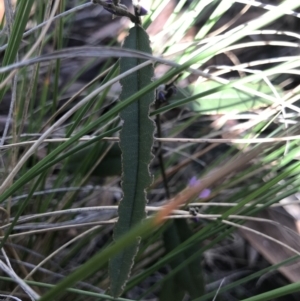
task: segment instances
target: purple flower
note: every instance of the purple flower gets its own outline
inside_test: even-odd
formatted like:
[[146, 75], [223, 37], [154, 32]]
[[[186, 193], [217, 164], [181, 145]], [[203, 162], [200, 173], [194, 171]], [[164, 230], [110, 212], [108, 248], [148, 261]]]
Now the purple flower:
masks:
[[199, 198], [205, 198], [209, 197], [210, 193], [211, 195], [211, 190], [209, 189], [204, 189], [204, 191], [203, 189], [199, 195]]
[[[200, 184], [201, 181], [194, 176], [189, 180], [189, 186], [192, 187], [196, 186], [196, 185]], [[202, 190], [198, 197], [201, 198], [206, 198], [211, 194], [211, 190], [206, 188], [207, 189]]]
[[192, 187], [193, 187], [200, 183], [200, 179], [199, 181], [194, 175], [189, 181], [189, 186]]

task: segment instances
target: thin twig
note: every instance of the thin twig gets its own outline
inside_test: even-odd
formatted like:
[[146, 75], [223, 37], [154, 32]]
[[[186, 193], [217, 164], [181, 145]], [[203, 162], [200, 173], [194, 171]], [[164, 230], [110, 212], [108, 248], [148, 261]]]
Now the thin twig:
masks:
[[[168, 185], [168, 182], [165, 170], [163, 157], [162, 150], [162, 142], [160, 141], [158, 141], [158, 145], [156, 153], [157, 158], [158, 157], [161, 174], [163, 181], [164, 188], [165, 190], [165, 194], [167, 199], [170, 199], [170, 193]], [[157, 136], [158, 138], [162, 138], [160, 113], [159, 115], [158, 113], [156, 116], [155, 122], [156, 124]], [[159, 107], [159, 102], [157, 99], [155, 103], [155, 108], [158, 109]]]

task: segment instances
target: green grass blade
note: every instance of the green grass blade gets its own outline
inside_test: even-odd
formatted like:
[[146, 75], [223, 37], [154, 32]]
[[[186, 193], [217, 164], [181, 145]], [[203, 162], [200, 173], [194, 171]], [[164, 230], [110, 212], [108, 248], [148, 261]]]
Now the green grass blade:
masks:
[[[297, 255], [292, 257], [291, 257], [277, 264], [272, 265], [258, 271], [248, 276], [233, 282], [221, 288], [220, 287], [219, 294], [220, 294], [248, 282], [249, 281], [260, 277], [264, 275], [273, 271], [275, 271], [279, 268], [285, 265], [291, 264], [297, 260], [299, 260], [299, 256]], [[192, 300], [195, 301], [201, 301], [210, 300], [215, 296], [216, 292], [214, 291], [207, 294], [202, 297]]]
[[[71, 294], [69, 295], [73, 294], [73, 296], [79, 295], [80, 296], [85, 296], [90, 297], [99, 298], [99, 300], [103, 300], [124, 301], [133, 301], [132, 299], [122, 298], [114, 298], [108, 295], [79, 289], [71, 288], [65, 290]], [[40, 287], [45, 288], [53, 288], [55, 285], [47, 283], [38, 282], [34, 281], [24, 280], [24, 282], [32, 286]], [[0, 280], [4, 282], [13, 282], [12, 278], [0, 276]]]
[[[192, 298], [196, 298], [202, 296], [204, 292], [204, 285], [201, 268], [201, 255], [197, 258], [199, 259], [192, 262], [183, 268], [182, 268], [180, 272], [175, 275], [175, 279], [177, 283], [177, 285], [182, 287]], [[193, 235], [193, 233], [189, 227], [186, 220], [177, 219], [173, 221], [169, 228], [165, 231], [164, 236], [164, 241], [166, 249], [169, 253]], [[198, 251], [199, 247], [194, 243], [193, 246], [187, 249], [176, 256], [174, 258], [170, 263], [173, 270], [179, 265], [187, 260], [191, 256]]]
[[68, 276], [49, 291], [38, 300], [41, 301], [52, 301], [63, 292], [77, 282], [88, 277], [88, 276], [92, 275], [102, 267], [111, 257], [115, 255], [122, 250], [127, 247], [135, 241], [137, 236], [144, 237], [150, 235], [155, 228], [155, 220], [151, 218], [137, 225], [129, 232], [120, 238], [113, 244], [98, 253]]
[[230, 9], [234, 2], [232, 1], [221, 1], [214, 11], [210, 16], [206, 23], [204, 25], [197, 34], [194, 39], [196, 40], [200, 40], [204, 38], [208, 33], [211, 29], [219, 20], [224, 14], [225, 13]]
[[245, 299], [241, 300], [244, 301], [261, 301], [274, 300], [274, 298], [277, 298], [289, 294], [295, 293], [300, 291], [300, 284], [298, 281], [297, 283], [293, 283], [277, 289], [271, 290], [273, 291], [268, 292], [258, 295]]
[[[127, 107], [122, 111], [120, 115], [124, 122], [122, 130], [120, 134], [120, 146], [122, 153], [122, 160], [123, 180], [122, 185], [124, 196], [120, 204], [118, 213], [119, 219], [115, 227], [114, 234], [114, 238], [117, 239], [126, 233], [136, 224], [145, 218], [146, 194], [145, 190], [151, 183], [151, 177], [149, 173], [149, 165], [152, 159], [151, 151], [153, 140], [154, 126], [153, 122], [149, 117], [150, 104], [154, 101], [154, 93], [151, 89], [149, 92]], [[111, 259], [109, 269], [111, 285], [110, 283], [110, 291], [113, 296], [119, 296], [122, 292], [129, 276], [133, 263], [134, 258], [138, 250], [139, 240], [137, 237], [135, 243], [129, 247], [125, 249], [115, 257]], [[153, 66], [149, 65], [121, 80], [122, 90], [120, 98], [124, 100], [148, 85], [153, 77]], [[142, 27], [137, 25], [130, 30], [129, 34], [124, 43], [125, 48], [140, 50], [151, 54], [150, 42], [147, 34]], [[142, 63], [142, 59], [130, 58], [120, 58], [120, 73], [124, 72]]]
[[[17, 8], [17, 12], [8, 44], [8, 46], [5, 52], [2, 64], [2, 66], [8, 65], [14, 62], [18, 51], [20, 42], [21, 42], [23, 33], [25, 29], [28, 19], [34, 0], [28, 0], [26, 1], [19, 1], [19, 5]], [[0, 89], [0, 103], [5, 93], [5, 89]], [[2, 82], [6, 74], [0, 74], [0, 82]]]

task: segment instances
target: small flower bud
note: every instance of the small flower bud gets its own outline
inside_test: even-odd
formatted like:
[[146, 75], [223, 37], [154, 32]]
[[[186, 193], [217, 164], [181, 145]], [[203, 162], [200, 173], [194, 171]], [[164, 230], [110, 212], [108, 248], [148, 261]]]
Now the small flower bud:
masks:
[[143, 7], [139, 5], [137, 5], [134, 7], [136, 16], [143, 16], [148, 14], [148, 11]]
[[160, 90], [161, 91], [157, 91], [157, 98], [156, 96], [157, 100], [157, 101], [162, 102], [166, 101], [166, 99], [164, 91]]

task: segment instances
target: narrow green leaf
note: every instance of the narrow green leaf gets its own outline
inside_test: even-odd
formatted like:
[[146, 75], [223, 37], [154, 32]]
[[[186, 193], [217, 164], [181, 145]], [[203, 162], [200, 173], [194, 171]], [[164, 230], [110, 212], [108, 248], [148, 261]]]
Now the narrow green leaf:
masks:
[[[204, 294], [204, 284], [201, 265], [201, 257], [199, 256], [196, 260], [188, 264], [182, 268], [180, 272], [175, 275], [175, 280], [178, 286], [181, 286], [193, 299], [200, 297]], [[193, 235], [193, 233], [188, 225], [186, 220], [177, 219], [173, 221], [168, 229], [164, 232], [164, 241], [166, 249], [169, 253], [179, 246]], [[195, 243], [189, 248], [184, 250], [173, 259], [170, 263], [173, 270], [178, 266], [183, 263], [194, 254], [198, 251], [198, 247]]]
[[[115, 227], [114, 234], [114, 239], [117, 239], [129, 231], [135, 225], [145, 218], [146, 194], [146, 190], [151, 183], [151, 177], [149, 173], [149, 165], [152, 159], [151, 149], [153, 141], [154, 125], [153, 121], [149, 117], [149, 109], [151, 104], [154, 100], [154, 91], [152, 90], [143, 96], [123, 110], [120, 115], [124, 122], [122, 130], [120, 134], [120, 146], [122, 153], [122, 171], [123, 169], [122, 186], [124, 195], [119, 207], [119, 219]], [[123, 250], [115, 257], [111, 259], [109, 269], [111, 283], [110, 288], [111, 294], [116, 297], [122, 293], [130, 273], [133, 264], [134, 258], [138, 250], [139, 240], [137, 237], [135, 243]], [[121, 81], [122, 91], [120, 98], [122, 100], [126, 99], [150, 84], [153, 76], [153, 66], [149, 65], [133, 73]], [[128, 37], [125, 40], [123, 47], [143, 51], [151, 54], [149, 38], [146, 32], [138, 24], [130, 30]], [[133, 58], [120, 58], [120, 74], [142, 63], [145, 60]]]

